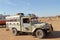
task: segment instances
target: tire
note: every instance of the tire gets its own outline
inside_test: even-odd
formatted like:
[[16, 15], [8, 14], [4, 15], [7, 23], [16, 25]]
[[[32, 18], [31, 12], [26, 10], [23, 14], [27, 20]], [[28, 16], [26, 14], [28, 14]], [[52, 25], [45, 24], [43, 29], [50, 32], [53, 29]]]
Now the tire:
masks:
[[53, 28], [53, 27], [50, 23], [51, 28], [51, 32], [48, 32], [47, 35], [48, 35], [52, 34]]
[[36, 30], [35, 35], [38, 39], [39, 37], [40, 39], [45, 37], [45, 32], [43, 30], [39, 29], [37, 30]]
[[6, 31], [9, 31], [9, 29], [10, 28], [6, 27]]
[[14, 36], [17, 36], [18, 35], [18, 31], [14, 28], [13, 30], [12, 28], [12, 32]]
[[50, 24], [52, 30], [53, 32], [53, 26]]
[[51, 28], [53, 32], [53, 28], [51, 24]]

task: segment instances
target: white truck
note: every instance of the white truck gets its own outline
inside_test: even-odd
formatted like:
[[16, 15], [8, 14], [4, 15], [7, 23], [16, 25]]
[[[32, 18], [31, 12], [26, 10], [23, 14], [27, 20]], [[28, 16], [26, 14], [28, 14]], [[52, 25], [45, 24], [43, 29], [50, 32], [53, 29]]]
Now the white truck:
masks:
[[[6, 23], [6, 29], [7, 29], [11, 30], [14, 35], [17, 35], [21, 32], [31, 33], [35, 36], [39, 38], [42, 38], [46, 36], [46, 34], [50, 33], [54, 30], [53, 29], [52, 25], [44, 22], [39, 22], [33, 19], [36, 19], [29, 16], [23, 16], [19, 15], [15, 15], [13, 16], [7, 16], [6, 19], [7, 20]], [[33, 21], [32, 22], [32, 20], [33, 20]]]

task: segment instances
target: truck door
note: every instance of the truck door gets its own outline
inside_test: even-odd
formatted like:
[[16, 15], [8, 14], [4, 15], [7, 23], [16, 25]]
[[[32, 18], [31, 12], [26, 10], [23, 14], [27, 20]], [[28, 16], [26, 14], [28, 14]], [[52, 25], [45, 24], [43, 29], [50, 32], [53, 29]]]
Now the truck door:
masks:
[[31, 28], [32, 30], [29, 18], [22, 18], [22, 22], [21, 20], [22, 24], [22, 31], [27, 32], [31, 32]]

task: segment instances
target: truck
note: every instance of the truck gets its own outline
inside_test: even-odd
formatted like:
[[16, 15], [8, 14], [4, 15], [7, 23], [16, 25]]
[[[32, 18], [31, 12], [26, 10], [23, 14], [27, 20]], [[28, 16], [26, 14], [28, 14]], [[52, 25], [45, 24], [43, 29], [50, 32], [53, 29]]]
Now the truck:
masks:
[[32, 33], [33, 35], [34, 36], [38, 38], [42, 38], [46, 37], [46, 35], [51, 33], [53, 30], [52, 24], [51, 24], [44, 22], [38, 22], [37, 17], [26, 16], [22, 15], [14, 15], [12, 16], [7, 16], [6, 19], [6, 30], [11, 30], [14, 36], [15, 35], [16, 36], [17, 35], [24, 32], [27, 33]]

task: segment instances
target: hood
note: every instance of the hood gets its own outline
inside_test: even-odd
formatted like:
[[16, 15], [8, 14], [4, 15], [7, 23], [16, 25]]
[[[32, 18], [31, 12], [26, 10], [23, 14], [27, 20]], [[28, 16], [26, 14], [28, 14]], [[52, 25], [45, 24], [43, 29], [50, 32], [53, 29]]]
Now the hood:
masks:
[[35, 27], [39, 27], [48, 29], [49, 28], [49, 24], [47, 23], [38, 23], [33, 25], [35, 25]]

